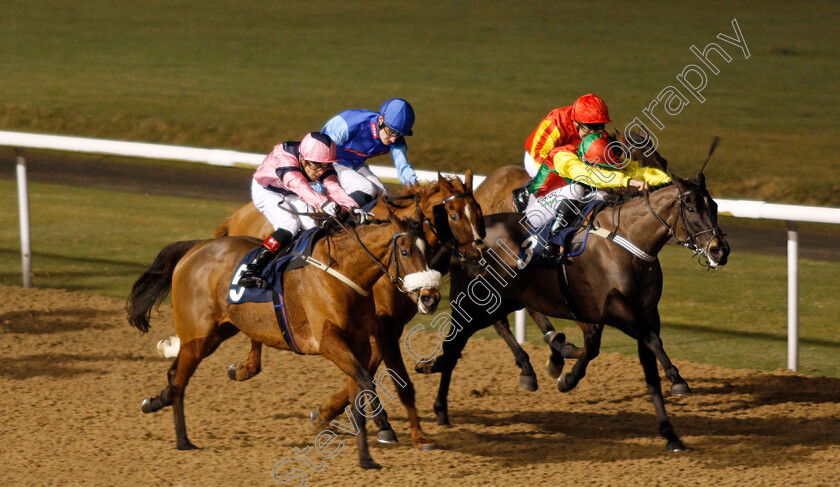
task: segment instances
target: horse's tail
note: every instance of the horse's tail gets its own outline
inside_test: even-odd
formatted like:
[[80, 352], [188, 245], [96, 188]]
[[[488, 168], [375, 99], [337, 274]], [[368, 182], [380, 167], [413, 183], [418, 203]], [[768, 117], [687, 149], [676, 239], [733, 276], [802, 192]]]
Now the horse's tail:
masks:
[[148, 332], [152, 308], [159, 306], [168, 295], [171, 289], [173, 272], [176, 265], [190, 249], [194, 247], [200, 240], [174, 242], [164, 247], [159, 253], [151, 265], [134, 284], [127, 300], [126, 307], [129, 323], [144, 333]]

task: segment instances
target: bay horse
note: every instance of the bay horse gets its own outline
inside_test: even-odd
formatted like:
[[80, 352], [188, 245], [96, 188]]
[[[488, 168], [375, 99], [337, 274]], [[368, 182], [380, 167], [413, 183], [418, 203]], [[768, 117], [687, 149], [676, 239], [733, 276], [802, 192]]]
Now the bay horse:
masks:
[[[475, 197], [487, 215], [499, 213], [515, 212], [511, 192], [531, 178], [522, 165], [508, 165], [492, 171], [475, 191]], [[556, 379], [562, 371], [564, 358], [580, 359], [585, 357], [585, 350], [565, 341], [565, 335], [556, 331], [546, 315], [535, 310], [527, 308], [529, 314], [540, 329], [546, 342], [550, 345], [551, 354], [547, 364], [549, 375]], [[645, 167], [652, 167], [664, 171], [668, 171], [668, 162], [657, 150], [654, 142], [646, 132], [631, 132], [628, 138], [616, 131], [613, 136], [629, 150], [630, 159]], [[534, 391], [538, 388], [536, 376], [527, 353], [521, 347], [511, 332], [508, 317], [503, 317], [493, 327], [510, 348], [521, 371], [520, 383], [525, 390]], [[583, 333], [585, 341], [600, 337], [599, 325], [586, 323], [577, 322]], [[684, 381], [672, 382], [671, 393], [675, 395], [690, 394], [690, 389]]]
[[[675, 432], [666, 413], [657, 366], [657, 358], [671, 382], [685, 383], [663, 349], [658, 308], [662, 287], [662, 271], [656, 255], [671, 238], [705, 256], [713, 267], [726, 265], [730, 248], [717, 224], [717, 206], [706, 189], [704, 177], [701, 172], [689, 181], [672, 176], [673, 183], [652, 191], [642, 192], [599, 213], [594, 220], [595, 227], [613, 232], [636, 245], [648, 258], [637, 257], [611, 240], [590, 235], [584, 252], [563, 268], [553, 263], [538, 263], [520, 270], [516, 266], [517, 251], [528, 236], [527, 223], [522, 223], [523, 214], [501, 213], [485, 216], [489, 251], [503, 257], [504, 262], [488, 259], [488, 271], [474, 279], [464, 270], [456, 267], [451, 270], [451, 297], [470, 292], [470, 286], [481, 277], [485, 287], [496, 282], [490, 289], [499, 299], [490, 307], [487, 300], [462, 299], [458, 309], [453, 307], [453, 326], [442, 346], [443, 352], [432, 361], [417, 363], [417, 372], [442, 374], [434, 409], [440, 425], [449, 425], [447, 397], [453, 370], [469, 337], [478, 330], [500, 321], [510, 313], [524, 307], [551, 316], [591, 324], [585, 337], [583, 353], [570, 372], [559, 376], [557, 383], [559, 391], [570, 391], [584, 375], [588, 362], [598, 354], [602, 327], [609, 324], [635, 339], [648, 390], [654, 405], [661, 435], [666, 439], [668, 450], [681, 450], [685, 448]], [[512, 276], [500, 284], [497, 276]]]
[[[163, 248], [149, 268], [134, 284], [126, 305], [130, 323], [144, 333], [148, 331], [151, 310], [163, 300], [171, 290], [176, 332], [182, 345], [167, 374], [168, 384], [159, 395], [143, 401], [142, 411], [148, 413], [173, 405], [177, 448], [183, 450], [196, 448], [187, 437], [184, 413], [184, 392], [190, 378], [202, 360], [214, 352], [221, 343], [241, 331], [254, 341], [282, 350], [291, 350], [275, 318], [274, 304], [270, 302], [234, 304], [227, 302], [230, 283], [239, 263], [248, 252], [260, 244], [260, 240], [247, 237], [224, 237], [213, 240], [178, 242]], [[361, 294], [348, 285], [311, 265], [285, 273], [286, 307], [292, 340], [301, 354], [320, 355], [333, 363], [352, 380], [354, 405], [348, 414], [358, 428], [357, 437], [359, 464], [363, 469], [382, 468], [370, 457], [365, 431], [366, 401], [375, 413], [374, 420], [381, 429], [390, 429], [385, 413], [376, 397], [370, 368], [371, 336], [377, 320], [372, 296]], [[395, 282], [417, 282], [416, 289], [405, 289], [426, 313], [433, 313], [439, 301], [440, 274], [428, 268], [431, 255], [420, 223], [391, 216], [388, 220], [329, 235], [315, 243], [312, 257], [329, 265], [364, 290], [370, 290], [385, 273]]]
[[[458, 264], [475, 262], [482, 258], [484, 246], [483, 212], [473, 196], [472, 171], [467, 169], [464, 181], [439, 175], [437, 182], [405, 188], [394, 200], [408, 200], [403, 208], [394, 208], [396, 215], [409, 214], [415, 210], [412, 203], [415, 199], [424, 219], [427, 239], [434, 253], [441, 250], [444, 257], [436, 259], [449, 266], [449, 253], [456, 255]], [[384, 276], [373, 287], [377, 318], [373, 338], [370, 370], [375, 371], [383, 359], [387, 367], [407, 382], [397, 387], [399, 397], [406, 410], [410, 425], [413, 446], [421, 450], [435, 449], [435, 442], [422, 431], [415, 405], [415, 390], [403, 363], [400, 340], [405, 325], [415, 316], [417, 308]], [[240, 208], [224, 221], [216, 231], [216, 235], [245, 235], [263, 238], [274, 231], [267, 219], [250, 203]], [[319, 426], [324, 426], [342, 412], [349, 402], [353, 382], [348, 378], [347, 386], [330, 397], [324, 405], [311, 411], [311, 420]], [[260, 343], [253, 340], [251, 353], [245, 363], [231, 366], [231, 379], [246, 380], [260, 372]], [[378, 440], [383, 443], [397, 442], [394, 431], [379, 429]], [[390, 207], [380, 202], [371, 211], [378, 218]]]

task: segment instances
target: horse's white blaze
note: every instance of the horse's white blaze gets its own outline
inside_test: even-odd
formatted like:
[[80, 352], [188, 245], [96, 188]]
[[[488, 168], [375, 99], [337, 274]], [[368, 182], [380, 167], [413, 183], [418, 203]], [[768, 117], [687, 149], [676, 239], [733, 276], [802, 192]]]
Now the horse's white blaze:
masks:
[[[473, 232], [474, 237], [474, 241], [478, 241], [481, 240], [479, 233], [475, 224], [476, 223], [471, 223], [471, 227]], [[469, 206], [465, 206], [464, 209], [465, 215], [468, 220], [472, 222], [473, 221]]]
[[403, 278], [404, 289], [408, 292], [413, 292], [424, 289], [431, 289], [436, 290], [440, 288], [442, 279], [442, 276], [440, 272], [432, 270], [424, 270], [424, 271], [412, 273], [407, 275]]
[[[426, 255], [425, 241], [421, 238], [416, 238], [415, 240], [415, 244], [416, 246], [419, 250], [421, 255]], [[428, 265], [426, 267], [428, 270]]]

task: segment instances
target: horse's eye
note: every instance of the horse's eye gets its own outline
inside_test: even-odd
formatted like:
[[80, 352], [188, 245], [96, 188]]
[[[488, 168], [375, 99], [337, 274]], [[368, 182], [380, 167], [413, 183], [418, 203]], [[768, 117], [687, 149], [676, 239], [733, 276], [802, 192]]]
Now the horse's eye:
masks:
[[401, 250], [401, 254], [403, 257], [407, 257], [409, 255], [407, 250], [403, 249]]
[[450, 215], [450, 216], [453, 221], [457, 220], [457, 214], [454, 213]]
[[693, 206], [689, 206], [688, 208], [687, 206], [687, 209], [689, 213], [693, 213], [695, 212], [695, 208]]

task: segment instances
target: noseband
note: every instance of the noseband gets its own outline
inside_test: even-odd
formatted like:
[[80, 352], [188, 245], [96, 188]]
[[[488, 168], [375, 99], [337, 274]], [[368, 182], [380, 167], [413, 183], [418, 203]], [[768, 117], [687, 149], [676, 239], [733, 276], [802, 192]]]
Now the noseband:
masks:
[[[398, 238], [405, 236], [411, 236], [416, 238], [425, 237], [424, 233], [418, 230], [416, 231], [400, 232], [393, 235], [389, 246], [390, 261], [395, 263], [396, 267], [396, 272], [394, 276], [389, 273], [387, 267], [367, 249], [361, 240], [353, 226], [348, 227], [336, 218], [335, 220], [342, 229], [353, 235], [354, 239], [358, 244], [396, 287], [402, 294], [412, 294], [405, 289], [403, 281], [401, 277], [401, 268], [397, 254], [397, 247], [396, 242]], [[388, 223], [390, 220], [370, 220], [368, 224], [375, 224]]]
[[[723, 233], [717, 226], [707, 229], [695, 231], [690, 224], [685, 212], [685, 207], [682, 199], [690, 193], [688, 192], [680, 193], [677, 199], [680, 218], [684, 226], [687, 237], [687, 240], [681, 240], [677, 235], [674, 227], [670, 225], [662, 218], [657, 213], [650, 204], [649, 191], [644, 191], [647, 205], [650, 211], [657, 219], [663, 225], [667, 228], [668, 232], [675, 239], [676, 243], [693, 251], [695, 256], [699, 256], [705, 259], [705, 263], [700, 262], [707, 267], [712, 268], [708, 253], [709, 248], [714, 238], [723, 238]], [[707, 233], [713, 234], [705, 248], [701, 248], [697, 243], [697, 237]]]

